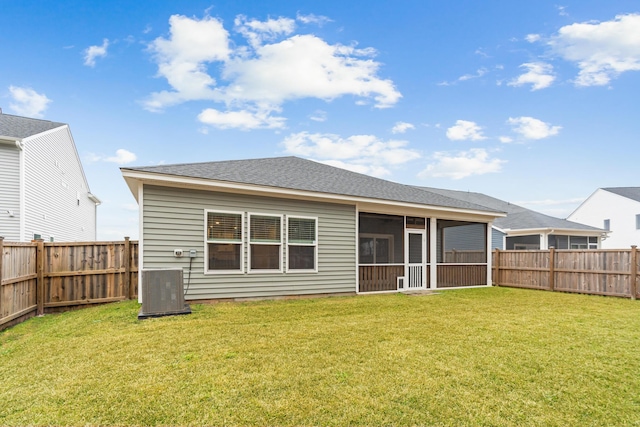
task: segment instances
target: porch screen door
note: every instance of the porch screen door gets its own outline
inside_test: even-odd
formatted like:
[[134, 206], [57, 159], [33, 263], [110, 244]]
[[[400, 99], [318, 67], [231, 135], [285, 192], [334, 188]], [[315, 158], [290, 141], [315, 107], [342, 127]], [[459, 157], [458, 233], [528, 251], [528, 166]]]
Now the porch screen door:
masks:
[[405, 257], [406, 261], [405, 268], [405, 289], [417, 289], [426, 287], [426, 253], [425, 247], [426, 239], [426, 234], [424, 230], [407, 230], [405, 242]]

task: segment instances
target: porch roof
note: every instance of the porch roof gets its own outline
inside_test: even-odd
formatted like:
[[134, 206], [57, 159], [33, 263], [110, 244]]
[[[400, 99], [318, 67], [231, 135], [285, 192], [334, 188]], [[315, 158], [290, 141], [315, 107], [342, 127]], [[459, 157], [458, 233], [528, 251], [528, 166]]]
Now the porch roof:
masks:
[[606, 231], [602, 229], [551, 216], [538, 212], [480, 193], [441, 189], [426, 187], [419, 187], [425, 190], [448, 196], [457, 198], [498, 210], [506, 212], [508, 216], [501, 218], [497, 218], [494, 222], [494, 226], [503, 230], [547, 230], [551, 229], [580, 231], [599, 235]]
[[[132, 172], [142, 172], [151, 179], [155, 175], [195, 178], [222, 182], [237, 183], [342, 196], [347, 196], [381, 200], [387, 202], [401, 202], [421, 205], [483, 212], [496, 217], [503, 216], [503, 211], [434, 192], [417, 187], [393, 182], [350, 171], [313, 161], [292, 156], [284, 157], [225, 161], [121, 168], [126, 180], [134, 179]], [[133, 196], [138, 196], [132, 186]]]

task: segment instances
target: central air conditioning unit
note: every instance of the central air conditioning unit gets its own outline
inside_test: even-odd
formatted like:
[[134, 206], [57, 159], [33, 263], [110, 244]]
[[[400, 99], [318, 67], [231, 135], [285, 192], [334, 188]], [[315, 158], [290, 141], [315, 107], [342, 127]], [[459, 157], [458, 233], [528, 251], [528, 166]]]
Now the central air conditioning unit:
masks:
[[184, 302], [183, 271], [181, 268], [168, 268], [164, 269], [146, 269], [142, 270], [142, 306], [137, 319], [144, 319], [152, 317], [159, 317], [172, 315], [191, 314], [190, 306]]

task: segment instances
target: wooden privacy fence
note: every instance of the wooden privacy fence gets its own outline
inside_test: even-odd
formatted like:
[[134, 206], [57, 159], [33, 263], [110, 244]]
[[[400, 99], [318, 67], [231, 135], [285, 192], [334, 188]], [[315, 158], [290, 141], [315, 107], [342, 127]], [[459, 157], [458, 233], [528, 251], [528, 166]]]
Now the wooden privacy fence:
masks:
[[556, 250], [552, 248], [548, 250], [511, 250], [507, 251], [497, 250], [493, 251], [493, 268], [492, 275], [494, 284], [501, 286], [612, 296], [637, 299], [640, 277], [640, 259], [636, 245], [629, 249], [613, 250]]
[[137, 298], [138, 256], [138, 243], [130, 241], [128, 237], [122, 242], [45, 243], [41, 240], [29, 243], [20, 243], [6, 242], [0, 236], [0, 330], [25, 320], [30, 317], [48, 312], [64, 311], [80, 306]]

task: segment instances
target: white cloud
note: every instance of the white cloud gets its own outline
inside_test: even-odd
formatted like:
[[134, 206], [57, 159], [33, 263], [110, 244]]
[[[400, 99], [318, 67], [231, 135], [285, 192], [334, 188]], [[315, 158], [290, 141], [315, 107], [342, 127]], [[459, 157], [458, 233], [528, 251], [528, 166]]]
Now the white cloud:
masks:
[[506, 161], [501, 159], [491, 158], [486, 150], [478, 148], [455, 153], [443, 152], [437, 152], [433, 154], [434, 163], [427, 165], [429, 166], [417, 175], [421, 178], [434, 177], [460, 179], [474, 175], [480, 175], [499, 172]]
[[[484, 67], [477, 70], [475, 74], [466, 74], [461, 76], [454, 81], [448, 82], [450, 81], [442, 81], [436, 85], [443, 86], [449, 86], [457, 84], [458, 82], [462, 82], [482, 77], [490, 71]], [[478, 51], [475, 52], [478, 53]]]
[[312, 120], [319, 122], [323, 122], [327, 120], [327, 112], [323, 110], [316, 110], [315, 112], [308, 117]]
[[49, 103], [52, 102], [45, 94], [40, 94], [31, 88], [25, 87], [10, 86], [9, 89], [13, 102], [9, 106], [16, 114], [24, 116], [37, 118], [42, 117], [42, 115], [47, 108]]
[[412, 130], [416, 128], [413, 124], [405, 122], [397, 122], [394, 126], [391, 131], [395, 134], [400, 133], [404, 133], [408, 130]]
[[560, 16], [569, 16], [568, 12], [566, 12], [566, 6], [557, 5], [556, 7]]
[[511, 137], [505, 136], [500, 136], [499, 139], [500, 142], [505, 143], [509, 143], [513, 142], [513, 139]]
[[145, 108], [151, 111], [158, 111], [168, 106], [191, 100], [215, 99], [215, 94], [212, 88], [217, 82], [207, 72], [206, 63], [214, 61], [223, 61], [227, 60], [231, 52], [229, 45], [228, 33], [224, 28], [221, 21], [207, 16], [201, 20], [193, 19], [180, 15], [172, 15], [170, 19], [170, 39], [160, 37], [156, 39], [149, 45], [149, 49], [155, 54], [155, 59], [158, 64], [158, 75], [165, 78], [174, 91], [153, 92], [149, 99], [144, 102]]
[[538, 34], [528, 34], [525, 38], [526, 41], [530, 43], [533, 43], [538, 41], [541, 40], [541, 36]]
[[407, 148], [408, 142], [397, 140], [384, 141], [372, 135], [356, 135], [344, 138], [334, 134], [327, 134], [300, 132], [288, 136], [282, 143], [287, 153], [320, 160], [328, 164], [378, 176], [390, 174], [388, 167], [397, 166], [421, 157], [419, 153], [415, 150]]
[[315, 24], [319, 26], [323, 26], [325, 24], [333, 21], [326, 16], [310, 14], [304, 15], [298, 13], [296, 17], [297, 20], [305, 24]]
[[472, 141], [487, 139], [482, 133], [482, 127], [478, 126], [475, 122], [463, 120], [457, 120], [455, 125], [447, 129], [446, 136], [451, 140], [474, 140]]
[[272, 129], [277, 128], [283, 128], [285, 120], [283, 117], [276, 117], [270, 116], [268, 111], [262, 111], [252, 112], [248, 110], [232, 111], [222, 112], [212, 108], [207, 108], [198, 115], [198, 120], [204, 124], [210, 125], [222, 129], [226, 129], [235, 128], [243, 130], [266, 128]]
[[520, 68], [524, 68], [528, 70], [527, 72], [512, 80], [507, 84], [510, 86], [522, 86], [526, 84], [531, 84], [532, 86], [531, 90], [533, 91], [549, 87], [555, 79], [553, 72], [553, 67], [549, 64], [541, 62], [537, 62], [533, 63], [525, 63], [519, 66]]
[[552, 136], [557, 135], [562, 128], [561, 126], [553, 126], [538, 119], [522, 116], [524, 117], [513, 118], [509, 118], [507, 123], [513, 126], [513, 131], [528, 139], [536, 140], [546, 138]]
[[109, 45], [109, 40], [105, 38], [101, 46], [93, 45], [84, 50], [85, 58], [84, 65], [94, 67], [95, 65], [96, 58], [104, 58], [107, 54], [107, 49]]
[[277, 19], [270, 18], [266, 21], [261, 21], [253, 19], [249, 20], [243, 15], [238, 15], [234, 21], [236, 30], [248, 40], [252, 47], [257, 48], [265, 41], [275, 40], [278, 36], [291, 34], [295, 29], [295, 20], [281, 17]]
[[458, 81], [465, 81], [481, 77], [487, 73], [489, 71], [485, 68], [481, 68], [477, 70], [475, 74], [467, 74], [462, 76], [458, 78]]
[[611, 80], [628, 71], [640, 71], [640, 14], [617, 15], [612, 21], [576, 23], [562, 27], [549, 43], [553, 51], [567, 61], [574, 62], [580, 70], [575, 81], [576, 86], [596, 86], [609, 84]]
[[105, 161], [120, 164], [127, 164], [132, 162], [136, 160], [137, 156], [133, 153], [125, 149], [118, 149], [115, 156], [108, 157], [104, 158]]
[[246, 102], [279, 105], [285, 101], [303, 98], [315, 98], [330, 100], [345, 95], [352, 95], [363, 98], [373, 97], [378, 108], [390, 107], [398, 101], [401, 96], [390, 80], [382, 80], [376, 77], [379, 64], [368, 57], [372, 51], [341, 45], [330, 45], [323, 40], [313, 35], [295, 35], [281, 42], [260, 46], [256, 51], [256, 56], [252, 58], [235, 58], [227, 63], [223, 73], [224, 78], [234, 82], [224, 90], [224, 97], [227, 102]]
[[[356, 97], [356, 103], [372, 99], [376, 108], [392, 107], [402, 96], [396, 89], [392, 81], [377, 77], [380, 64], [372, 59], [376, 49], [337, 44], [333, 45], [314, 35], [295, 34], [295, 20], [282, 18], [259, 21], [240, 16], [235, 21], [235, 29], [246, 38], [248, 45], [230, 45], [229, 35], [219, 20], [209, 17], [198, 19], [175, 15], [170, 18], [170, 38], [157, 38], [149, 47], [158, 65], [158, 75], [165, 78], [172, 89], [153, 93], [144, 102], [145, 109], [159, 111], [171, 105], [194, 100], [207, 100], [224, 104], [229, 111], [228, 118], [237, 117], [237, 110], [245, 111], [245, 118], [249, 115], [268, 117], [271, 111], [280, 111], [282, 104], [287, 101], [306, 98], [329, 100], [348, 95]], [[298, 20], [308, 21], [312, 18], [298, 16]]]

